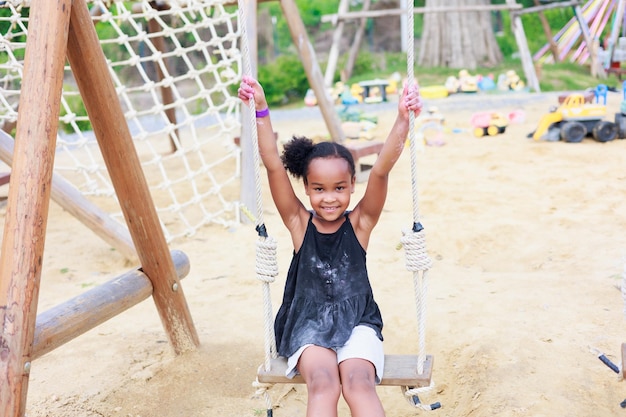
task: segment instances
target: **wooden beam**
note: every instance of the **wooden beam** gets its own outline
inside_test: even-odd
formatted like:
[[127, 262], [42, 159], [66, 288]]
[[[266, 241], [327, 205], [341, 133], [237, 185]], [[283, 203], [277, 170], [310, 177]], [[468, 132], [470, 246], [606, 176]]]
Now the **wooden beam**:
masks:
[[[153, 289], [151, 282], [141, 269], [136, 269], [126, 273], [46, 311], [38, 315], [33, 345], [32, 360], [36, 359], [116, 316], [148, 298], [152, 295]], [[190, 269], [189, 258], [182, 251], [172, 251], [171, 254], [179, 279], [183, 278], [188, 275]]]
[[[328, 57], [324, 80], [324, 84], [326, 88], [331, 88], [333, 84], [334, 76], [337, 65], [337, 62], [339, 55], [344, 26], [344, 22], [342, 21], [337, 24], [333, 33], [332, 42]], [[341, 14], [347, 12], [349, 9], [349, 0], [340, 0], [339, 4], [338, 13]]]
[[[521, 4], [502, 4], [500, 5], [478, 5], [456, 6], [432, 7], [418, 7], [414, 8], [414, 14], [439, 13], [459, 12], [507, 10], [512, 11], [523, 9]], [[392, 16], [397, 16], [407, 13], [406, 9], [395, 8], [397, 9], [372, 10], [368, 11], [359, 11], [325, 15], [321, 17], [321, 22], [336, 24], [341, 21], [354, 19], [383, 17]]]
[[150, 279], [154, 288], [153, 298], [170, 343], [177, 354], [194, 349], [199, 345], [199, 339], [177, 276], [158, 216], [123, 112], [85, 0], [73, 0], [68, 40], [67, 56], [92, 125], [97, 140], [132, 237], [143, 270]]
[[[51, 199], [86, 226], [106, 242], [125, 256], [128, 260], [135, 260], [137, 256], [132, 240], [128, 231], [123, 225], [111, 218], [109, 214], [100, 209], [83, 196], [75, 187], [58, 174], [53, 173], [51, 184]], [[0, 131], [0, 159], [11, 167], [12, 163], [14, 150], [14, 139], [4, 131]]]
[[[367, 18], [360, 18], [359, 25], [355, 34], [354, 40], [350, 48], [348, 58], [345, 65], [344, 69], [341, 74], [341, 81], [345, 83], [349, 79], [351, 78], [353, 69], [356, 61], [361, 44], [363, 36], [365, 32], [367, 22]], [[371, 2], [371, 0], [363, 0], [363, 11], [369, 10]]]
[[[537, 11], [538, 15], [545, 35], [548, 40], [551, 52], [556, 63], [560, 62], [558, 45], [554, 39], [549, 23], [543, 11]], [[535, 5], [540, 6], [540, 0], [534, 0]]]
[[[161, 92], [162, 101], [165, 108], [164, 111], [170, 124], [176, 126], [177, 122], [176, 109], [173, 105], [174, 101], [173, 91], [171, 86], [162, 84], [160, 88]], [[159, 35], [159, 36], [152, 37], [151, 41], [156, 49], [163, 54], [167, 53], [163, 36]], [[158, 82], [162, 83], [165, 77], [164, 70], [158, 62], [153, 62]], [[159, 33], [160, 27], [158, 23], [155, 19], [148, 19], [148, 32], [154, 34]], [[170, 146], [173, 154], [178, 148], [175, 138], [179, 132], [177, 127], [174, 131], [169, 134], [170, 138]], [[162, 57], [163, 65], [167, 68], [167, 58]], [[158, 6], [157, 10], [161, 10]]]
[[337, 114], [324, 85], [324, 80], [313, 48], [309, 40], [305, 27], [303, 23], [297, 6], [294, 0], [281, 0], [281, 6], [289, 27], [293, 42], [297, 49], [309, 82], [316, 96], [321, 112], [333, 141], [340, 143], [345, 142], [345, 136], [341, 126], [341, 122]]
[[49, 1], [43, 0], [32, 0], [29, 17], [29, 31], [27, 39], [15, 145], [17, 158], [13, 162], [0, 260], [0, 323], [2, 327], [0, 334], [0, 415], [4, 417], [22, 417], [25, 412], [40, 281], [50, 199], [50, 193], [64, 71], [66, 45], [72, 4], [70, 0]]
[[606, 60], [604, 63], [604, 68], [608, 70], [610, 67], [614, 54], [616, 45], [617, 45], [625, 10], [626, 10], [626, 0], [619, 0], [615, 16], [614, 24], [612, 26], [609, 41], [608, 49], [608, 53], [606, 56]]
[[542, 12], [547, 10], [566, 7], [575, 6], [579, 5], [583, 3], [581, 0], [572, 0], [570, 1], [557, 2], [544, 5], [529, 7], [518, 10], [511, 11], [512, 14], [519, 15]]
[[[511, 23], [512, 31], [515, 36], [526, 79], [529, 86], [531, 88], [536, 92], [540, 92], [539, 84], [527, 41], [521, 19], [519, 15], [511, 15]], [[507, 0], [507, 4], [514, 4], [515, 0]]]

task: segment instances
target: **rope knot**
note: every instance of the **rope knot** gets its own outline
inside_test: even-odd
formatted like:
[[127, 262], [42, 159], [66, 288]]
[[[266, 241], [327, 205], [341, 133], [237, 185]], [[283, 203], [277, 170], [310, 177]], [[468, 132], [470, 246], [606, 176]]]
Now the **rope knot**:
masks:
[[403, 235], [401, 239], [401, 243], [405, 249], [406, 261], [406, 266], [408, 270], [413, 272], [429, 270], [432, 266], [432, 262], [426, 251], [425, 242], [425, 234], [423, 229], [417, 232], [411, 231], [403, 231]]
[[412, 387], [402, 386], [401, 388], [404, 394], [405, 398], [410, 404], [416, 408], [427, 411], [431, 411], [440, 408], [441, 404], [438, 402], [431, 404], [425, 404], [420, 401], [419, 395], [427, 392], [433, 390], [434, 386], [434, 381], [431, 380], [430, 385], [425, 387]]
[[256, 268], [257, 278], [262, 281], [268, 283], [274, 282], [275, 278], [279, 273], [279, 269], [277, 263], [277, 241], [271, 237], [268, 237], [257, 240], [256, 263]]

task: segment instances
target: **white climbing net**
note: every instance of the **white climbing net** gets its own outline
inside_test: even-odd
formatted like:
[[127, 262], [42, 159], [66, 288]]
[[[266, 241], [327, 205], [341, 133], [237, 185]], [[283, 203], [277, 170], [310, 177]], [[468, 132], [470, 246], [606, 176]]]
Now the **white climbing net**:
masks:
[[[212, 223], [228, 226], [239, 221], [239, 149], [232, 139], [239, 133], [239, 101], [235, 93], [241, 76], [241, 54], [239, 49], [238, 14], [236, 6], [227, 6], [225, 0], [122, 1], [118, 0], [87, 1], [126, 119], [132, 135], [167, 241], [194, 234], [201, 226]], [[99, 205], [105, 205], [113, 217], [123, 222], [121, 210], [115, 200], [115, 194], [69, 65], [65, 69], [55, 167], [55, 172], [69, 181], [85, 195], [100, 198]], [[17, 117], [28, 26], [29, 3], [25, 1], [0, 1], [0, 126], [12, 134]]]

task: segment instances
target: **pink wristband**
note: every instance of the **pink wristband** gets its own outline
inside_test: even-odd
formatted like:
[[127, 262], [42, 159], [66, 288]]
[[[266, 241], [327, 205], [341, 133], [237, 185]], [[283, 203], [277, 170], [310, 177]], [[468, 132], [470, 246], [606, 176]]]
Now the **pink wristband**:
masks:
[[256, 111], [256, 118], [262, 118], [268, 116], [269, 116], [269, 108], [265, 108], [265, 109], [260, 111]]

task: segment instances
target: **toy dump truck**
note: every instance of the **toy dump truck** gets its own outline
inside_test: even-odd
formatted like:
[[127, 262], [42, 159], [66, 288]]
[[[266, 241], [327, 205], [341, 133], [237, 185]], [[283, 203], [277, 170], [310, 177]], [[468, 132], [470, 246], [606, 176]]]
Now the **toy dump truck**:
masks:
[[564, 99], [563, 103], [542, 117], [537, 128], [532, 134], [533, 139], [537, 140], [556, 141], [561, 140], [566, 142], [575, 143], [581, 142], [589, 133], [596, 141], [605, 142], [615, 139], [618, 133], [618, 128], [615, 123], [604, 120], [607, 113], [606, 106], [596, 103], [586, 103], [583, 94], [571, 94]]
[[498, 112], [479, 112], [472, 115], [470, 122], [474, 128], [473, 132], [475, 137], [493, 136], [504, 133], [509, 121], [507, 117]]

